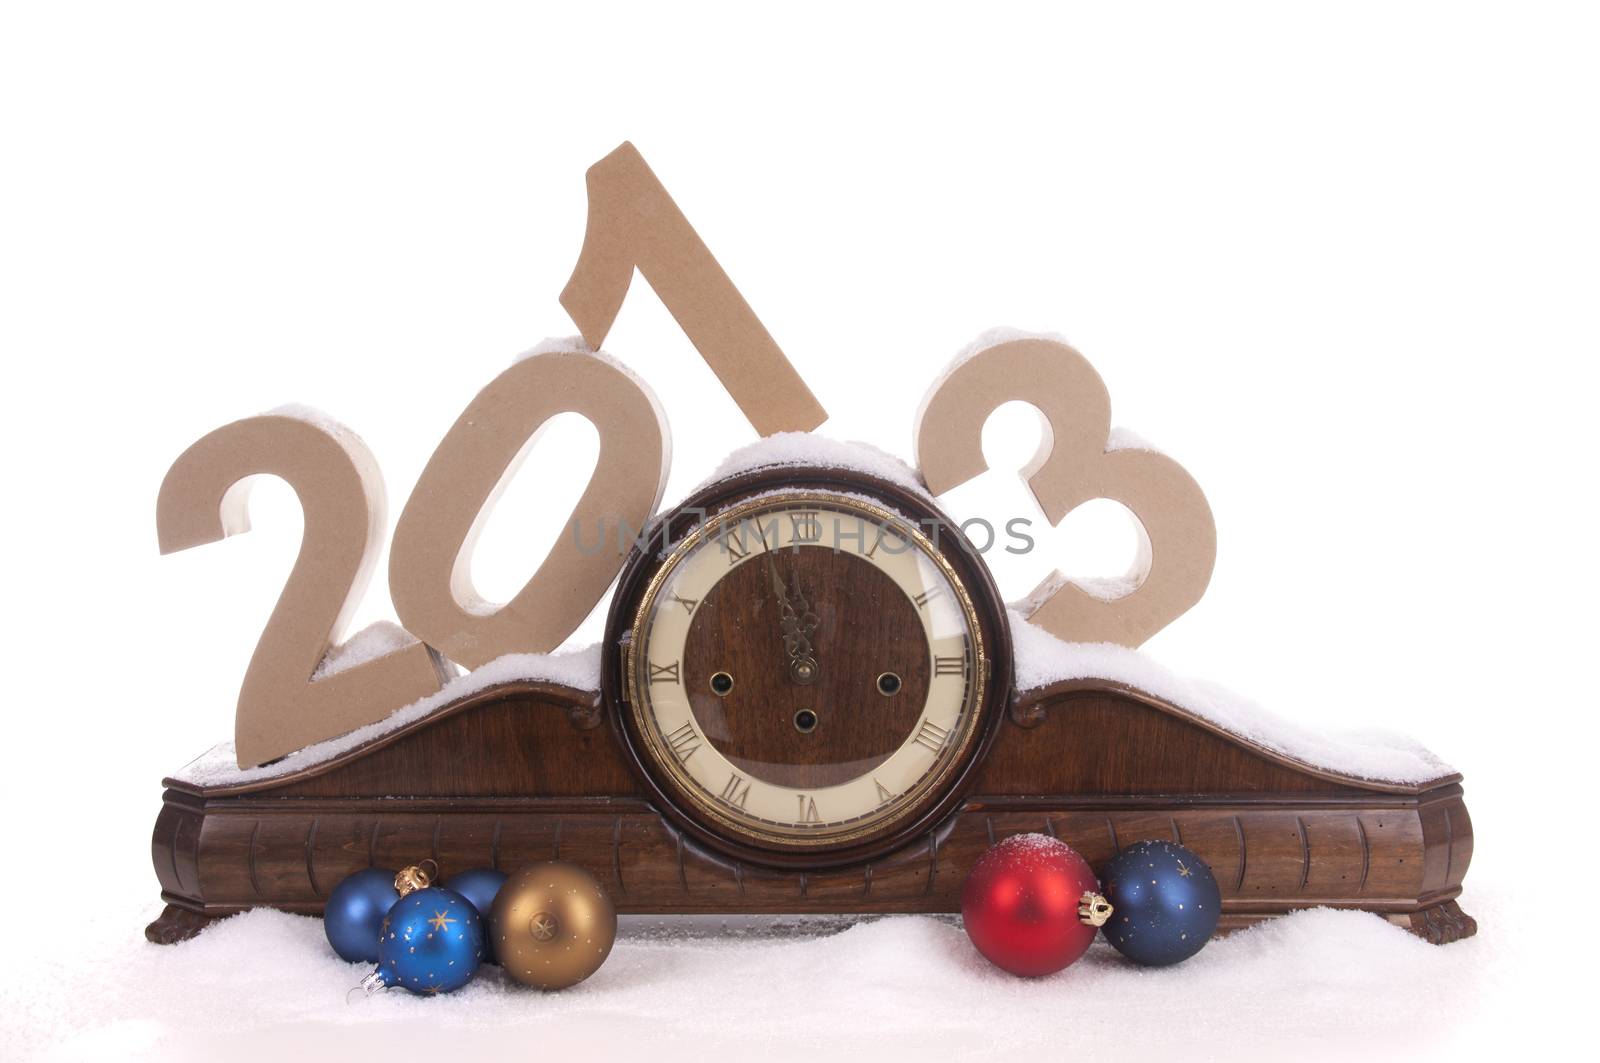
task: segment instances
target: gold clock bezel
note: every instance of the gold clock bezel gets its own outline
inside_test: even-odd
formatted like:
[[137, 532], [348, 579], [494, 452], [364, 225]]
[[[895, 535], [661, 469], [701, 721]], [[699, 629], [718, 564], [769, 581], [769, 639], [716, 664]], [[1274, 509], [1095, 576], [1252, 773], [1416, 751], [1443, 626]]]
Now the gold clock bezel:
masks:
[[[685, 803], [703, 822], [757, 847], [785, 852], [817, 852], [846, 848], [891, 831], [924, 810], [928, 800], [950, 784], [985, 733], [986, 698], [992, 664], [981, 621], [965, 579], [908, 516], [844, 492], [813, 488], [779, 489], [746, 499], [710, 515], [671, 549], [654, 571], [633, 614], [623, 660], [624, 693], [634, 732], [642, 739], [653, 767], [669, 782], [675, 797]], [[764, 829], [724, 811], [669, 752], [649, 711], [648, 682], [643, 674], [655, 601], [681, 563], [726, 528], [751, 515], [808, 504], [827, 505], [865, 517], [907, 539], [936, 566], [955, 594], [971, 643], [974, 670], [964, 693], [960, 738], [944, 748], [938, 763], [907, 792], [896, 797], [892, 809], [845, 830], [821, 831]]]

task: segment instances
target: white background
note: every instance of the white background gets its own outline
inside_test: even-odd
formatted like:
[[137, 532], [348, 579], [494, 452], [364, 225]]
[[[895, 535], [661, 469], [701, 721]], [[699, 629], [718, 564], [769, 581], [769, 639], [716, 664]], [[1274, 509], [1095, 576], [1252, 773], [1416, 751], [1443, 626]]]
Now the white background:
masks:
[[[11, 652], [3, 778], [12, 887], [64, 879], [55, 902], [73, 912], [105, 892], [155, 897], [147, 845], [164, 775], [230, 732], [236, 684], [300, 541], [293, 492], [274, 483], [257, 494], [253, 534], [164, 559], [155, 550], [154, 494], [171, 459], [213, 426], [293, 400], [326, 409], [361, 433], [380, 458], [395, 515], [432, 448], [476, 390], [542, 337], [575, 332], [557, 301], [584, 233], [584, 168], [627, 138], [638, 146], [832, 415], [823, 432], [909, 454], [912, 414], [952, 353], [993, 324], [1062, 332], [1108, 382], [1116, 419], [1180, 459], [1206, 490], [1220, 531], [1216, 571], [1205, 601], [1146, 646], [1169, 667], [1224, 682], [1295, 718], [1332, 727], [1377, 723], [1413, 733], [1465, 772], [1478, 845], [1468, 880], [1511, 891], [1518, 920], [1483, 928], [1528, 946], [1504, 1000], [1468, 1036], [1509, 1039], [1591, 964], [1592, 816], [1572, 791], [1588, 775], [1594, 730], [1596, 294], [1600, 289], [1597, 27], [1587, 10], [1542, 5], [1157, 7], [1114, 12], [984, 5], [952, 10], [812, 5], [496, 11], [403, 5], [9, 5], [0, 18], [0, 354], [4, 363], [5, 633]], [[646, 285], [638, 281], [607, 343], [659, 393], [674, 431], [670, 503], [754, 434]], [[564, 419], [511, 488], [474, 566], [491, 598], [521, 586], [561, 527], [594, 459], [593, 431]], [[1041, 553], [998, 569], [1004, 592], [1019, 596], [1052, 566], [1106, 575], [1124, 567], [1133, 537], [1118, 514], [1090, 508]], [[1032, 419], [1003, 410], [984, 435], [996, 472], [949, 503], [963, 516], [1032, 512], [1014, 475], [1037, 441]], [[358, 623], [391, 615], [381, 575], [364, 599]], [[1562, 963], [1539, 962], [1535, 947], [1575, 926]]]

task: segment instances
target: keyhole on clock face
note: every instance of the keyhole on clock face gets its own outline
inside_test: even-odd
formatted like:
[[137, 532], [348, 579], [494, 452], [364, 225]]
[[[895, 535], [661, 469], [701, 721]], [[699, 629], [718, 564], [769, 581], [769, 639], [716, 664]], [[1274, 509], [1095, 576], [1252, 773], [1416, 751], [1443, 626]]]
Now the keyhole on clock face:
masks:
[[734, 684], [733, 679], [730, 674], [725, 671], [719, 671], [711, 676], [709, 682], [710, 689], [720, 697], [725, 696], [732, 691]]
[[794, 715], [794, 727], [803, 734], [808, 734], [817, 727], [818, 719], [816, 713], [808, 709], [801, 709]]
[[877, 689], [883, 696], [893, 696], [900, 691], [902, 684], [900, 677], [895, 672], [884, 672], [877, 678]]

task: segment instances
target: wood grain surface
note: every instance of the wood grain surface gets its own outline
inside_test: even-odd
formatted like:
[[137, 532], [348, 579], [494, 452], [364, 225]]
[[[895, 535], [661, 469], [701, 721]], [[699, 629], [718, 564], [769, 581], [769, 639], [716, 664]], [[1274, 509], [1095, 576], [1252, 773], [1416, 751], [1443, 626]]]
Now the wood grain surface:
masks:
[[[752, 563], [733, 568], [696, 607], [683, 663], [684, 685], [700, 728], [721, 753], [751, 773], [779, 785], [812, 789], [841, 783], [869, 772], [907, 741], [916, 729], [931, 679], [927, 644], [917, 609], [887, 574], [855, 556], [822, 547], [781, 550], [771, 559], [785, 581], [795, 581], [819, 620], [812, 637], [819, 678], [809, 686], [795, 683], [789, 676], [778, 609], [766, 565]], [[899, 676], [903, 687], [892, 697], [877, 692], [877, 678], [887, 671]], [[712, 675], [724, 671], [735, 681], [727, 696], [718, 696], [709, 685]], [[815, 729], [802, 733], [793, 722], [801, 710], [816, 713]]]
[[594, 726], [596, 693], [528, 682], [487, 690], [325, 764], [273, 780], [232, 787], [195, 787], [170, 779], [153, 835], [154, 866], [169, 910], [146, 931], [153, 941], [181, 940], [213, 918], [261, 905], [317, 914], [335, 883], [357, 869], [435, 859], [445, 875], [476, 865], [510, 869], [552, 857], [577, 863], [603, 881], [624, 913], [955, 912], [966, 871], [990, 844], [1012, 833], [1036, 831], [1060, 837], [1097, 865], [1131, 841], [1149, 838], [1179, 840], [1212, 865], [1224, 893], [1224, 928], [1318, 904], [1375, 911], [1432, 941], [1452, 941], [1477, 929], [1454, 903], [1472, 856], [1472, 830], [1457, 775], [1404, 786], [1343, 777], [1253, 746], [1159, 699], [1113, 686], [1075, 683], [1019, 699], [952, 813], [893, 853], [860, 865], [813, 872], [735, 861], [698, 844], [660, 814], [643, 793], [613, 728]]

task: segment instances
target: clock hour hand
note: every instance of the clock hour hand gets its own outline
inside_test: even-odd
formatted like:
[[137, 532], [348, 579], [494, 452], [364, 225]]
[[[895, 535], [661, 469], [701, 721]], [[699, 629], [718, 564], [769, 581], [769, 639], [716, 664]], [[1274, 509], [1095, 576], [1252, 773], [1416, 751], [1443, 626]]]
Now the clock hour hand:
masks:
[[819, 618], [812, 612], [800, 589], [797, 576], [793, 582], [791, 595], [786, 589], [769, 550], [765, 556], [780, 614], [780, 625], [791, 678], [798, 684], [807, 685], [815, 682], [819, 674], [819, 668], [809, 635], [819, 624]]

